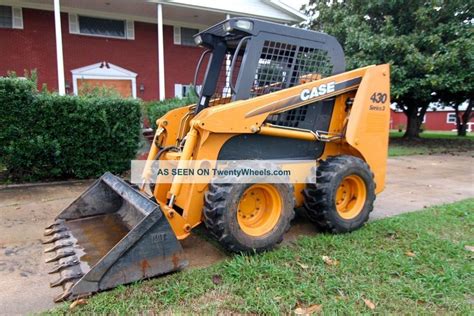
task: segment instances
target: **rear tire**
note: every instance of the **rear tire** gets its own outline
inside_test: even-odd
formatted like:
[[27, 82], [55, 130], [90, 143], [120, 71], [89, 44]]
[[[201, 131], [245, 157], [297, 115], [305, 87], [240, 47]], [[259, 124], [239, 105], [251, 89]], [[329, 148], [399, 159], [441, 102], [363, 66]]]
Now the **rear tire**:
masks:
[[282, 241], [284, 233], [288, 231], [291, 221], [294, 217], [294, 194], [293, 187], [286, 183], [264, 184], [240, 183], [215, 183], [211, 182], [205, 195], [204, 213], [204, 222], [207, 228], [216, 239], [227, 249], [233, 252], [242, 252], [249, 253], [269, 250]]
[[308, 179], [308, 184], [303, 192], [307, 217], [321, 228], [334, 233], [340, 233], [353, 231], [363, 226], [368, 219], [370, 213], [373, 209], [373, 205], [375, 198], [375, 183], [373, 179], [373, 174], [367, 164], [359, 158], [352, 156], [341, 155], [327, 158], [325, 161], [321, 161], [316, 171], [316, 177], [312, 179]]

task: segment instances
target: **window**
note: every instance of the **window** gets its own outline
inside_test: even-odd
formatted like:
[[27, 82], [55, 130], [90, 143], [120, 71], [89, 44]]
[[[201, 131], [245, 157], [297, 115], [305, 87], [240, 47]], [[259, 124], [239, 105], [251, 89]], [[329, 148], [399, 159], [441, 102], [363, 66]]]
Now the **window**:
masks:
[[199, 32], [199, 29], [180, 27], [175, 26], [174, 29], [174, 44], [189, 46], [196, 46], [193, 36]]
[[12, 8], [9, 6], [0, 6], [0, 28], [12, 28]]
[[23, 29], [23, 23], [22, 8], [16, 7], [6, 6], [0, 5], [0, 28], [6, 28]]
[[79, 29], [81, 34], [99, 35], [111, 37], [125, 37], [125, 21], [97, 18], [83, 16], [79, 16]]
[[447, 116], [447, 123], [454, 123], [455, 125], [456, 121], [456, 114], [454, 113], [448, 113]]
[[85, 16], [79, 16], [75, 14], [69, 14], [69, 27], [70, 33], [94, 36], [108, 37], [128, 39], [134, 39], [134, 25], [133, 21], [118, 20]]
[[[192, 91], [193, 87], [193, 85], [189, 84], [188, 85], [180, 84], [175, 84], [175, 97], [182, 98]], [[201, 87], [199, 84], [196, 88], [197, 92], [199, 92], [201, 88]]]

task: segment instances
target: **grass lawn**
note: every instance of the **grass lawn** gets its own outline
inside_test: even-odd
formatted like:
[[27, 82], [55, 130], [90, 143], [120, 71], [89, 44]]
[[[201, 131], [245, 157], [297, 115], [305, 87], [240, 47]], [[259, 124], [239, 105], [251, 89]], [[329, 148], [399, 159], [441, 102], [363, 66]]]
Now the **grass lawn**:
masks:
[[440, 132], [430, 131], [428, 132], [423, 132], [420, 139], [416, 140], [407, 140], [402, 138], [404, 133], [396, 132], [390, 132], [389, 156], [396, 156], [415, 155], [419, 154], [423, 155], [432, 154], [456, 154], [474, 151], [474, 135], [471, 133], [464, 137], [458, 137], [455, 132]]
[[[299, 307], [305, 308], [318, 304], [324, 314], [381, 313], [406, 314], [472, 314], [474, 297], [474, 253], [464, 247], [474, 245], [474, 198], [456, 203], [434, 207], [418, 212], [372, 222], [354, 233], [342, 235], [321, 234], [311, 237], [302, 237], [295, 243], [261, 255], [249, 256], [238, 255], [211, 267], [186, 271], [138, 283], [95, 295], [88, 300], [87, 304], [76, 307], [74, 311], [87, 314], [92, 313], [118, 314], [141, 313], [246, 313], [271, 314], [290, 313]], [[50, 312], [60, 314], [68, 311], [68, 303]], [[327, 256], [338, 263], [333, 265], [325, 263], [321, 256]], [[374, 310], [369, 309], [370, 301], [376, 306]]]

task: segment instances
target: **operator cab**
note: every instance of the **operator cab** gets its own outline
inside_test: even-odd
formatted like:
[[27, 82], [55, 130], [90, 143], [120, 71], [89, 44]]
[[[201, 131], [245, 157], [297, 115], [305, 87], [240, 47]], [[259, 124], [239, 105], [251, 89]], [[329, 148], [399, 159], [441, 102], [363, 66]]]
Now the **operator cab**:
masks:
[[[202, 55], [197, 65], [194, 80], [194, 87], [201, 86], [196, 114], [209, 106], [252, 98], [345, 71], [345, 62], [342, 48], [335, 38], [323, 33], [290, 27], [284, 25], [248, 18], [231, 18], [213, 26], [195, 35], [194, 40], [197, 45], [207, 49]], [[201, 65], [205, 59], [209, 60], [203, 77], [201, 74]], [[200, 77], [204, 78], [201, 84], [197, 81]]]

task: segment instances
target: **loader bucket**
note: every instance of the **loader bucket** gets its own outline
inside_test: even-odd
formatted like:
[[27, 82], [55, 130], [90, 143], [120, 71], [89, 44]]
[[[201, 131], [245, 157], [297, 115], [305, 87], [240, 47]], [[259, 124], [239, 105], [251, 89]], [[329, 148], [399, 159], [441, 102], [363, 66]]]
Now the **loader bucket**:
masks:
[[45, 261], [55, 263], [50, 273], [58, 273], [59, 277], [51, 286], [63, 286], [64, 292], [54, 300], [59, 301], [85, 296], [91, 293], [112, 288], [146, 278], [182, 269], [188, 264], [183, 258], [183, 250], [168, 222], [157, 204], [119, 178], [109, 173], [105, 173], [77, 199], [60, 213], [53, 224], [48, 227], [45, 232], [46, 253], [50, 253], [51, 257]]

